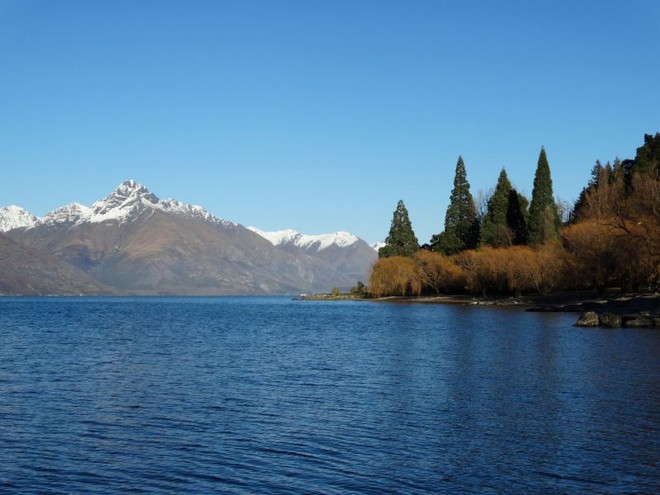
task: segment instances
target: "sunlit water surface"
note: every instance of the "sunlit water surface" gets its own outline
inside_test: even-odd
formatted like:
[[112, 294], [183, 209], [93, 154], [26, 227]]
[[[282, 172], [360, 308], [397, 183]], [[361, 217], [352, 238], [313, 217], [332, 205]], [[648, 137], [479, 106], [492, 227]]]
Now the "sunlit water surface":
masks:
[[158, 493], [182, 494], [377, 494], [476, 493], [603, 494], [660, 493], [660, 332], [645, 330], [572, 329], [575, 315], [526, 313], [519, 309], [343, 302], [302, 302], [284, 298], [0, 298], [0, 493], [79, 494]]

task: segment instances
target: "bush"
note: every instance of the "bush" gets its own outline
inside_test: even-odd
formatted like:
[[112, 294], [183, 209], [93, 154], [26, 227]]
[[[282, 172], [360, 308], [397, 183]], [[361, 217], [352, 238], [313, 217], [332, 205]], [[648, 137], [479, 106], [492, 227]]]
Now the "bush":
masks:
[[415, 261], [422, 285], [422, 290], [426, 292], [443, 293], [454, 291], [462, 289], [465, 284], [464, 276], [461, 270], [451, 258], [438, 253], [425, 250], [419, 250], [413, 257], [414, 262]]
[[375, 297], [381, 297], [391, 295], [397, 295], [401, 296], [412, 295], [420, 295], [422, 286], [421, 277], [416, 264], [412, 258], [400, 256], [394, 256], [379, 259], [373, 267], [370, 282], [370, 288], [371, 294]]

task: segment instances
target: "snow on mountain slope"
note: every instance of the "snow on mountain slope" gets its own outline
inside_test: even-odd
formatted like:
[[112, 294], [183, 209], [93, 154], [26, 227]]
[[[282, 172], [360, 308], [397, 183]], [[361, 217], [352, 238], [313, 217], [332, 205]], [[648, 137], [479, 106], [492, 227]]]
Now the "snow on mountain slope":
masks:
[[237, 225], [231, 222], [216, 217], [200, 206], [183, 203], [173, 199], [161, 200], [144, 186], [133, 180], [129, 180], [121, 184], [107, 197], [92, 204], [90, 215], [84, 220], [94, 223], [98, 223], [111, 220], [122, 222], [132, 219], [145, 211], [153, 211], [157, 210], [191, 217], [213, 223], [225, 225]]
[[270, 242], [275, 246], [281, 246], [289, 244], [293, 245], [305, 251], [314, 251], [318, 252], [326, 249], [332, 246], [336, 246], [342, 248], [347, 247], [359, 241], [358, 237], [347, 232], [337, 232], [328, 234], [314, 235], [308, 235], [302, 234], [294, 230], [287, 230], [267, 232], [254, 227], [246, 227], [261, 236]]
[[79, 203], [71, 203], [71, 204], [58, 208], [50, 212], [42, 218], [37, 221], [39, 225], [74, 224], [79, 221], [89, 217], [91, 210], [90, 208]]
[[40, 225], [53, 226], [62, 224], [99, 223], [109, 221], [126, 222], [136, 218], [144, 212], [160, 211], [182, 215], [225, 226], [233, 226], [237, 224], [216, 217], [200, 206], [183, 203], [173, 199], [161, 200], [144, 186], [133, 180], [122, 182], [111, 194], [103, 199], [96, 201], [91, 208], [77, 203], [73, 203], [56, 209], [41, 218], [37, 217], [17, 206], [8, 206], [0, 209], [0, 231], [5, 232], [19, 228], [29, 229]]
[[0, 208], [0, 232], [7, 232], [14, 229], [21, 228], [29, 228], [35, 225], [40, 220], [36, 216], [24, 209], [15, 205], [12, 205]]
[[387, 244], [383, 241], [379, 241], [368, 245], [377, 252], [378, 252], [380, 248], [384, 247]]

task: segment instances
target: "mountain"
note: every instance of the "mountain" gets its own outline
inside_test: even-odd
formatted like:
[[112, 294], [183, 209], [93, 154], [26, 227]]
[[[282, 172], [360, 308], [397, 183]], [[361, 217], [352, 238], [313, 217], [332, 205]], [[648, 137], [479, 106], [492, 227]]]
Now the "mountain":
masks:
[[28, 228], [35, 225], [38, 221], [38, 218], [23, 208], [13, 205], [0, 208], [0, 232], [6, 232], [15, 229]]
[[280, 250], [294, 254], [303, 253], [325, 261], [348, 275], [355, 281], [368, 280], [371, 266], [377, 259], [377, 252], [364, 241], [354, 235], [347, 232], [337, 232], [329, 234], [313, 235], [306, 235], [293, 230], [287, 230], [267, 232], [254, 227], [247, 228], [263, 237]]
[[387, 244], [383, 241], [378, 241], [369, 245], [372, 249], [376, 251], [377, 254], [379, 250], [383, 247]]
[[57, 258], [16, 242], [4, 234], [0, 232], [0, 295], [47, 295], [114, 294], [114, 290], [99, 283], [88, 275]]
[[[75, 203], [56, 209], [40, 219], [17, 207], [9, 207], [0, 211], [0, 225], [13, 240], [65, 262], [114, 290], [132, 294], [210, 295], [219, 294], [288, 294], [301, 292], [326, 291], [335, 286], [345, 288], [357, 283], [356, 273], [363, 279], [372, 261], [363, 255], [364, 242], [349, 234], [341, 233], [334, 242], [320, 238], [303, 247], [284, 249], [241, 225], [216, 217], [201, 207], [183, 203], [173, 199], [161, 200], [144, 186], [134, 181], [128, 181], [119, 185], [111, 194], [89, 207]], [[352, 242], [341, 245], [343, 236]]]

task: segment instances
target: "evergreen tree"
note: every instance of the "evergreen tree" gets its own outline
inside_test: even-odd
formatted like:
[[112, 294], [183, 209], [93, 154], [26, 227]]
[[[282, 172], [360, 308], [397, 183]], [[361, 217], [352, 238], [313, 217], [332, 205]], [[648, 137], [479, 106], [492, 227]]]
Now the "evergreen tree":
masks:
[[445, 218], [445, 229], [441, 234], [433, 236], [431, 243], [432, 249], [447, 254], [454, 254], [465, 249], [471, 249], [476, 247], [479, 239], [479, 225], [475, 203], [470, 191], [470, 186], [467, 180], [465, 165], [461, 156], [459, 156], [455, 171], [454, 186], [451, 192], [450, 201]]
[[526, 244], [528, 240], [528, 199], [513, 188], [509, 192], [509, 196], [507, 205], [506, 222], [508, 227], [512, 234], [512, 243], [515, 245]]
[[615, 166], [618, 172], [615, 174], [609, 162], [604, 166], [597, 160], [591, 171], [591, 177], [587, 185], [582, 190], [577, 200], [574, 205], [569, 219], [569, 223], [574, 223], [580, 220], [586, 215], [588, 215], [588, 196], [598, 189], [601, 184], [606, 185], [614, 180], [615, 175], [621, 175], [622, 168], [618, 160], [615, 161]]
[[530, 243], [538, 245], [557, 238], [559, 234], [559, 228], [561, 223], [556, 204], [553, 196], [551, 175], [549, 166], [544, 148], [542, 148], [539, 157], [534, 180], [534, 184], [530, 206], [529, 215], [529, 239]]
[[379, 249], [379, 258], [384, 258], [394, 256], [412, 256], [420, 247], [417, 239], [412, 228], [408, 213], [403, 201], [400, 199], [394, 212], [389, 234], [385, 241], [385, 246]]
[[644, 134], [644, 145], [636, 149], [633, 172], [643, 174], [655, 179], [660, 179], [660, 133], [656, 133], [655, 136], [648, 134]]
[[504, 167], [500, 173], [495, 190], [488, 202], [487, 212], [480, 230], [480, 245], [500, 246], [509, 245], [513, 243], [512, 234], [507, 224], [507, 214], [509, 203], [510, 192], [512, 188]]

